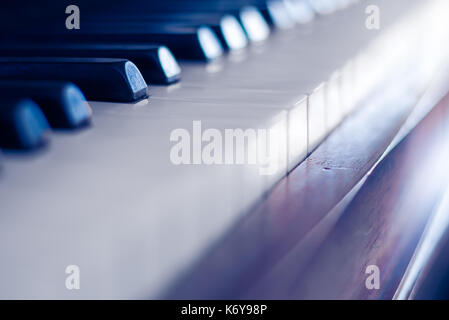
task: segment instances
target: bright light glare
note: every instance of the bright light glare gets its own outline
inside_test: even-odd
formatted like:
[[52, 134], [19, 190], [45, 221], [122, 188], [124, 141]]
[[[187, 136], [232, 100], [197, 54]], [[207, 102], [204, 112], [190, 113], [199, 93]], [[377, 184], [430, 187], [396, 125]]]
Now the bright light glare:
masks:
[[252, 40], [250, 41], [259, 42], [265, 40], [269, 34], [269, 28], [266, 22], [257, 9], [250, 7], [245, 7], [240, 13], [241, 19], [248, 36]]
[[247, 45], [248, 42], [245, 34], [242, 28], [234, 16], [227, 15], [221, 19], [221, 26], [223, 30], [224, 36], [230, 49], [235, 50], [243, 48]]
[[169, 49], [163, 46], [161, 46], [158, 50], [158, 56], [162, 67], [165, 74], [167, 78], [171, 78], [179, 75], [181, 71], [180, 67], [175, 58], [169, 50]]
[[202, 27], [198, 29], [198, 38], [201, 45], [207, 58], [210, 59], [214, 59], [218, 57], [223, 54], [223, 49], [215, 34], [212, 31], [212, 30], [207, 27]]

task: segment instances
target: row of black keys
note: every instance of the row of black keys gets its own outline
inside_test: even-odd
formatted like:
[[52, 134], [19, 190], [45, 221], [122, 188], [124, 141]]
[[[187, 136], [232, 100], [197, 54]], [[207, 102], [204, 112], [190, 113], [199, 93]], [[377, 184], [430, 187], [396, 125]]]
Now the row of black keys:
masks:
[[[44, 140], [44, 134], [48, 127], [70, 129], [82, 126], [90, 121], [91, 110], [86, 100], [123, 101], [135, 101], [147, 97], [147, 83], [134, 63], [126, 59], [102, 58], [70, 58], [50, 57], [44, 58], [26, 57], [22, 58], [0, 58], [0, 148], [30, 149], [41, 145]], [[170, 76], [172, 81], [179, 78], [179, 68], [178, 71]], [[164, 52], [170, 54], [166, 47], [157, 47]], [[146, 72], [150, 72], [150, 68], [145, 68]]]
[[[55, 128], [75, 128], [89, 122], [91, 111], [83, 95], [90, 100], [133, 102], [147, 97], [147, 82], [169, 84], [179, 80], [181, 70], [170, 50], [179, 58], [208, 61], [217, 58], [225, 50], [235, 50], [244, 47], [248, 42], [265, 40], [269, 32], [268, 25], [286, 27], [286, 20], [294, 18], [294, 8], [271, 5], [285, 3], [271, 0], [263, 13], [256, 8], [246, 6], [236, 11], [218, 9], [217, 4], [235, 4], [242, 0], [228, 0], [202, 3], [201, 10], [185, 13], [174, 13], [144, 14], [137, 12], [121, 16], [112, 14], [103, 18], [112, 21], [88, 22], [81, 30], [60, 32], [50, 23], [32, 32], [4, 35], [0, 51], [0, 94], [2, 98], [0, 112], [0, 148], [32, 148], [40, 144], [44, 133], [50, 125]], [[307, 1], [293, 0], [300, 5], [296, 10], [313, 10]], [[197, 21], [197, 25], [190, 25], [187, 21]], [[164, 22], [154, 22], [159, 19]]]

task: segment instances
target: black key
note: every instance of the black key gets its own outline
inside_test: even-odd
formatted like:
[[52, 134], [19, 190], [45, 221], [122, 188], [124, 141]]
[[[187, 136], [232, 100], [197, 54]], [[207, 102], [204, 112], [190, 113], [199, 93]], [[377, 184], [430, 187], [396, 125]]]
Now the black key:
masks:
[[112, 16], [100, 17], [104, 20], [95, 20], [97, 24], [111, 23], [118, 24], [134, 25], [138, 24], [145, 28], [144, 24], [159, 23], [161, 24], [200, 27], [204, 24], [215, 32], [224, 48], [228, 50], [237, 50], [245, 47], [248, 43], [244, 30], [236, 18], [236, 17], [230, 14], [204, 13], [184, 13], [167, 13], [139, 14], [132, 17], [126, 16]]
[[49, 58], [41, 57], [37, 58], [25, 57], [16, 58], [4, 57], [0, 57], [0, 79], [7, 80], [46, 80], [69, 81], [75, 83], [84, 93], [89, 100], [117, 101], [118, 102], [130, 102], [142, 99], [148, 97], [147, 89], [147, 85], [140, 72], [136, 66], [128, 60], [124, 59], [92, 58]]
[[295, 22], [285, 3], [283, 1], [275, 0], [269, 1], [261, 1], [258, 7], [267, 21], [274, 27], [282, 29], [288, 29], [294, 26]]
[[0, 56], [15, 56], [55, 57], [92, 57], [115, 58], [121, 58], [128, 59], [135, 63], [148, 83], [170, 84], [180, 79], [181, 70], [175, 58], [167, 47], [159, 45], [129, 44], [118, 45], [116, 44], [72, 43], [57, 43], [34, 42], [30, 43], [9, 44], [0, 46]]
[[257, 8], [250, 6], [242, 8], [239, 12], [238, 16], [239, 20], [243, 27], [250, 41], [255, 42], [265, 41], [268, 37], [270, 32], [269, 27], [266, 21], [260, 12]]
[[17, 35], [13, 38], [4, 43], [6, 47], [12, 41], [50, 41], [58, 43], [69, 43], [73, 42], [92, 43], [136, 44], [137, 43], [142, 44], [157, 43], [165, 45], [174, 53], [177, 58], [183, 59], [207, 61], [213, 60], [222, 55], [223, 49], [215, 33], [209, 27], [184, 27], [172, 25], [156, 24], [145, 24], [113, 23], [89, 24], [85, 22], [80, 30], [73, 32], [59, 28], [51, 30], [51, 29], [40, 30], [38, 33]]
[[84, 17], [89, 20], [95, 19], [96, 18], [100, 20], [109, 16], [119, 15], [123, 17], [134, 17], [138, 15], [169, 13], [229, 13], [234, 12], [246, 5], [250, 5], [250, 1], [237, 2], [233, 1], [215, 1], [193, 0], [186, 1], [182, 0], [173, 1], [173, 0], [156, 1], [140, 0], [132, 0], [132, 2], [128, 1], [110, 7], [101, 14], [91, 11], [91, 15], [88, 11]]
[[215, 31], [223, 45], [226, 49], [231, 50], [238, 50], [243, 48], [247, 46], [248, 42], [245, 32], [242, 27], [239, 23], [237, 19], [232, 15], [227, 14], [220, 18], [219, 22], [215, 24], [208, 25]]
[[30, 99], [2, 99], [0, 102], [0, 146], [4, 148], [25, 149], [29, 149], [37, 147], [45, 141], [45, 133], [49, 128], [48, 122], [38, 105]]
[[[192, 47], [190, 47], [194, 42], [197, 47], [197, 42], [200, 41], [201, 50], [210, 52], [207, 57], [204, 53], [193, 57], [195, 59], [208, 60], [212, 60], [219, 56], [222, 52], [220, 44], [226, 49], [233, 50], [240, 49], [246, 46], [248, 42], [244, 31], [236, 18], [231, 15], [219, 16], [215, 15], [213, 16], [209, 15], [200, 19], [196, 16], [183, 14], [179, 15], [175, 15], [147, 16], [139, 21], [130, 21], [122, 20], [97, 23], [98, 22], [85, 23], [86, 28], [95, 32], [106, 32], [124, 33], [141, 33], [154, 32], [147, 36], [168, 46], [181, 58], [186, 58], [193, 59], [188, 55]], [[193, 39], [187, 39], [192, 43], [190, 46], [186, 43], [184, 48], [175, 49], [175, 43], [170, 43], [167, 34], [180, 32], [184, 33], [184, 30], [198, 30], [198, 35]], [[214, 43], [217, 37], [220, 41], [219, 45]], [[162, 32], [165, 38], [159, 38]]]
[[[166, 1], [154, 2], [153, 1], [133, 1], [133, 6], [124, 6], [122, 11], [118, 14], [113, 9], [109, 16], [114, 17], [120, 15], [129, 22], [133, 21], [137, 17], [141, 17], [149, 13], [195, 13], [199, 15], [207, 15], [212, 13], [219, 14], [231, 14], [236, 16], [244, 29], [250, 41], [259, 42], [265, 40], [268, 36], [270, 32], [269, 27], [261, 12], [253, 4], [261, 4], [261, 1], [196, 1], [198, 0], [188, 1], [181, 0], [175, 1]], [[106, 15], [106, 20], [108, 15]]]
[[85, 99], [83, 94], [79, 88], [73, 84], [69, 82], [39, 81], [0, 81], [0, 97], [4, 98], [23, 97], [28, 97], [38, 103], [53, 128], [76, 128], [89, 122], [92, 112], [90, 107]]
[[[259, 9], [253, 6], [230, 2], [208, 2], [204, 1], [196, 2], [175, 2], [173, 3], [164, 3], [162, 6], [154, 8], [148, 2], [140, 3], [142, 10], [138, 11], [134, 8], [130, 8], [129, 11], [118, 14], [117, 12], [97, 18], [92, 18], [89, 23], [101, 25], [108, 21], [113, 23], [107, 24], [108, 28], [123, 28], [123, 24], [116, 24], [120, 22], [131, 24], [136, 21], [156, 21], [160, 19], [155, 18], [159, 13], [166, 14], [175, 14], [180, 20], [178, 21], [193, 20], [207, 25], [208, 21], [208, 17], [216, 15], [222, 16], [226, 14], [233, 15], [237, 18], [247, 35], [250, 41], [258, 42], [266, 39], [270, 32], [269, 27], [267, 23]], [[190, 18], [192, 14], [196, 15], [194, 19]], [[278, 7], [272, 6], [276, 9]]]

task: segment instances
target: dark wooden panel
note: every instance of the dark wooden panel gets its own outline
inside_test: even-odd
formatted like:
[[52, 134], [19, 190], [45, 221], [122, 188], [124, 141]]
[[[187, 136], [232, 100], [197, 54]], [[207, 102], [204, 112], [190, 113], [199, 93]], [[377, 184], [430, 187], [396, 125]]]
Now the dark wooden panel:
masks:
[[[449, 96], [447, 96], [414, 130], [379, 163], [323, 242], [314, 252], [311, 259], [305, 263], [296, 257], [302, 253], [297, 249], [293, 250], [268, 273], [248, 295], [252, 297], [303, 299], [315, 298], [338, 299], [362, 299], [373, 298], [392, 299], [423, 232], [429, 216], [440, 201], [447, 187], [448, 175], [447, 171], [449, 140]], [[365, 283], [367, 276], [364, 271], [369, 264], [379, 266], [381, 278], [379, 290], [367, 290]]]
[[[312, 258], [319, 262], [319, 256], [314, 257], [314, 251], [339, 216], [328, 214], [334, 212], [340, 213], [338, 205], [364, 177], [380, 157], [392, 140], [416, 103], [408, 93], [389, 91], [384, 87], [374, 94], [358, 112], [348, 119], [304, 162], [276, 186], [267, 199], [243, 219], [236, 224], [235, 228], [218, 243], [213, 246], [205, 256], [177, 281], [164, 297], [169, 298], [299, 298], [319, 295], [319, 292], [301, 291], [303, 280], [302, 275], [311, 274], [316, 265], [309, 267], [308, 261]], [[292, 266], [288, 261], [286, 267], [279, 267], [292, 252], [300, 252], [299, 256], [295, 256]], [[332, 252], [333, 248], [326, 248], [326, 241], [321, 249], [324, 255], [322, 259], [326, 262], [326, 251]], [[350, 225], [336, 230], [342, 229], [349, 232], [354, 226]], [[340, 249], [342, 254], [347, 251], [343, 245]], [[377, 204], [373, 195], [372, 206]]]

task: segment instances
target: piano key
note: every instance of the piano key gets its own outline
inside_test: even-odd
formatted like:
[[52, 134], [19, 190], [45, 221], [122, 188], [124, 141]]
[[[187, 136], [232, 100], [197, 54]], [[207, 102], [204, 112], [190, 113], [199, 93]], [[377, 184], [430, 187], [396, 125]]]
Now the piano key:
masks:
[[247, 46], [248, 42], [244, 31], [236, 18], [232, 15], [226, 15], [221, 18], [220, 24], [220, 28], [213, 29], [218, 35], [220, 39], [227, 49], [232, 50], [236, 50], [241, 49]]
[[0, 102], [0, 146], [3, 148], [8, 148], [29, 149], [34, 148], [42, 144], [45, 137], [45, 133], [49, 127], [47, 120], [37, 104], [31, 100], [27, 99], [7, 99], [2, 98]]
[[331, 74], [325, 85], [325, 91], [326, 91], [324, 95], [326, 100], [325, 103], [326, 108], [325, 113], [326, 128], [330, 131], [336, 128], [340, 123], [343, 119], [345, 115], [345, 111], [342, 106], [342, 88], [343, 76], [341, 71], [337, 70]]
[[[281, 177], [287, 173], [288, 155], [286, 140], [282, 141], [287, 133], [287, 111], [282, 108], [271, 108], [267, 107], [257, 108], [247, 105], [242, 101], [237, 102], [230, 107], [226, 108], [216, 100], [209, 103], [201, 103], [185, 101], [161, 100], [150, 100], [141, 102], [134, 110], [135, 112], [131, 115], [118, 104], [107, 103], [108, 108], [104, 108], [105, 103], [99, 102], [91, 103], [96, 115], [96, 119], [100, 116], [116, 117], [120, 119], [124, 117], [132, 117], [126, 121], [135, 122], [134, 118], [142, 119], [142, 124], [156, 121], [160, 123], [164, 131], [185, 128], [189, 131], [192, 126], [192, 121], [201, 121], [205, 127], [215, 128], [219, 130], [224, 138], [226, 129], [236, 129], [240, 128], [253, 130], [266, 129], [268, 134], [271, 129], [277, 131], [275, 139], [281, 139], [276, 145], [275, 149], [266, 151], [272, 158], [268, 164], [258, 162], [249, 166], [263, 172], [269, 164], [274, 171], [269, 174], [260, 174], [262, 179], [261, 186], [268, 189]], [[251, 140], [246, 140], [245, 145], [240, 145], [234, 150], [237, 154], [237, 148], [244, 147], [245, 153], [251, 156], [257, 156], [253, 151], [255, 146], [251, 144]], [[191, 153], [192, 164], [196, 164], [193, 157]], [[166, 145], [162, 140], [161, 144], [165, 149]], [[169, 132], [162, 135], [169, 137]], [[226, 155], [223, 150], [223, 160]], [[267, 141], [273, 137], [266, 137]], [[152, 143], [157, 147], [159, 144]], [[178, 122], [183, 124], [176, 124]]]
[[131, 62], [125, 59], [89, 58], [49, 58], [44, 57], [40, 58], [24, 57], [15, 58], [5, 57], [0, 57], [0, 79], [7, 80], [50, 80], [69, 81], [74, 83], [79, 86], [89, 100], [118, 101], [128, 102], [140, 100], [147, 97], [147, 86], [137, 67]]
[[[33, 34], [27, 34], [15, 35], [15, 41], [48, 41], [60, 43], [74, 42], [91, 43], [99, 44], [103, 43], [126, 44], [151, 44], [158, 43], [166, 46], [174, 53], [177, 58], [194, 60], [209, 61], [216, 59], [222, 55], [223, 49], [215, 33], [209, 28], [205, 26], [199, 27], [190, 27], [170, 25], [166, 25], [162, 23], [126, 23], [121, 22], [107, 23], [91, 23], [83, 23], [83, 28], [74, 33], [67, 30], [44, 28]], [[12, 41], [8, 38], [7, 43]]]
[[207, 26], [215, 32], [224, 48], [228, 50], [237, 50], [245, 47], [248, 43], [244, 30], [234, 15], [225, 13], [195, 12], [174, 12], [169, 13], [137, 13], [130, 15], [120, 15], [118, 14], [103, 16], [101, 20], [96, 19], [93, 21], [97, 23], [132, 24], [138, 24], [143, 25], [146, 23], [151, 24], [157, 23], [171, 25], [175, 25], [195, 27]]
[[[104, 13], [100, 16], [87, 17], [83, 21], [83, 28], [74, 33], [67, 30], [58, 28], [58, 22], [53, 19], [45, 24], [41, 23], [38, 27], [21, 34], [22, 36], [27, 35], [35, 38], [39, 33], [47, 35], [38, 37], [42, 39], [51, 34], [54, 39], [54, 33], [63, 33], [70, 38], [84, 34], [89, 27], [88, 24], [104, 25], [109, 22], [115, 22], [108, 25], [108, 29], [114, 29], [116, 33], [124, 34], [128, 33], [128, 37], [138, 42], [147, 41], [158, 42], [167, 45], [175, 54], [185, 59], [198, 59], [196, 56], [192, 58], [190, 47], [202, 47], [202, 43], [198, 44], [198, 36], [194, 35], [197, 31], [187, 28], [180, 28], [168, 30], [145, 28], [145, 31], [141, 30], [133, 30], [132, 34], [123, 30], [123, 24], [118, 28], [115, 24], [122, 22], [129, 23], [137, 21], [145, 21], [149, 17], [156, 21], [161, 21], [161, 18], [154, 18], [160, 14], [165, 15], [174, 13], [188, 16], [192, 13], [202, 17], [197, 19], [197, 23], [206, 27], [208, 23], [208, 17], [213, 16], [222, 16], [231, 14], [238, 18], [248, 36], [251, 41], [262, 41], [268, 36], [269, 32], [268, 25], [259, 10], [252, 6], [246, 6], [241, 9], [235, 4], [221, 6], [227, 3], [206, 2], [202, 1], [201, 2], [180, 2], [154, 5], [153, 3], [147, 2], [134, 2], [130, 9], [126, 6], [122, 11], [117, 9]], [[12, 32], [9, 36], [5, 35], [4, 40], [11, 40], [17, 39], [20, 34]], [[213, 55], [205, 60], [214, 59], [222, 53], [217, 49], [212, 51]], [[175, 43], [181, 44], [187, 42], [191, 42], [184, 46], [183, 50], [175, 50], [179, 46]], [[145, 40], [142, 39], [142, 32], [148, 33]], [[58, 41], [64, 40], [63, 37], [57, 37]], [[214, 40], [203, 40], [210, 43]], [[186, 20], [182, 17], [179, 21]], [[211, 49], [213, 44], [208, 44]], [[138, 32], [138, 36], [133, 34]]]
[[75, 128], [85, 124], [90, 120], [92, 111], [85, 99], [83, 94], [78, 87], [71, 83], [64, 82], [30, 81], [0, 81], [0, 95], [2, 98], [11, 97], [28, 97], [37, 102], [42, 110], [51, 126], [55, 128]]
[[284, 29], [288, 29], [294, 27], [295, 21], [289, 12], [287, 7], [283, 1], [277, 0], [272, 0], [270, 1], [263, 1], [259, 8], [267, 21], [273, 26], [277, 28]]
[[248, 40], [242, 27], [236, 18], [236, 17], [230, 14], [221, 15], [200, 14], [196, 13], [191, 15], [183, 13], [183, 14], [170, 15], [154, 16], [150, 17], [149, 20], [163, 23], [183, 26], [196, 27], [206, 26], [212, 30], [220, 41], [224, 49], [229, 50], [238, 50], [247, 46]]
[[[34, 171], [38, 166], [45, 175], [42, 188], [49, 191], [40, 195], [42, 201], [50, 201], [51, 195], [50, 188], [56, 192], [62, 183], [70, 186], [57, 202], [53, 197], [50, 205], [38, 219], [52, 220], [22, 239], [32, 239], [41, 232], [51, 239], [60, 228], [55, 228], [63, 221], [63, 217], [70, 217], [66, 222], [75, 236], [67, 236], [66, 241], [50, 244], [39, 250], [45, 262], [48, 252], [53, 251], [57, 265], [70, 257], [72, 253], [61, 248], [77, 244], [85, 249], [74, 260], [88, 270], [99, 261], [93, 258], [94, 247], [103, 249], [106, 243], [123, 244], [124, 225], [132, 225], [134, 232], [139, 233], [145, 229], [148, 237], [142, 237], [138, 260], [133, 261], [139, 265], [148, 258], [143, 252], [147, 250], [158, 253], [160, 268], [142, 269], [126, 280], [131, 285], [120, 294], [128, 295], [135, 290], [136, 280], [145, 274], [152, 274], [151, 279], [164, 279], [161, 283], [151, 286], [152, 293], [161, 289], [161, 285], [170, 278], [177, 261], [183, 262], [190, 254], [199, 254], [201, 244], [217, 234], [223, 234], [227, 228], [239, 219], [239, 215], [251, 201], [255, 201], [273, 182], [273, 176], [260, 175], [258, 165], [175, 165], [170, 160], [170, 147], [175, 144], [169, 140], [174, 129], [187, 129], [193, 139], [192, 121], [201, 119], [203, 131], [211, 128], [223, 133], [225, 129], [244, 128], [267, 128], [284, 127], [286, 121], [284, 111], [266, 109], [257, 114], [248, 109], [237, 117], [233, 115], [235, 111], [245, 109], [244, 104], [229, 108], [220, 108], [204, 105], [181, 103], [161, 106], [150, 100], [132, 108], [135, 112], [125, 112], [123, 104], [92, 102], [97, 127], [86, 135], [77, 135], [76, 139], [57, 133], [52, 136], [52, 154], [43, 154], [33, 164]], [[21, 212], [26, 204], [21, 204], [13, 209], [4, 199], [21, 189], [32, 174], [31, 167], [8, 158], [6, 162], [9, 177], [17, 181], [6, 188], [6, 183], [0, 183], [2, 207], [6, 212]], [[94, 208], [101, 208], [110, 197], [121, 199], [126, 205], [112, 208], [108, 212], [99, 209], [96, 215], [85, 215]], [[172, 260], [173, 251], [162, 253], [163, 245], [173, 240], [173, 232], [186, 240], [181, 244], [176, 239], [176, 261]], [[105, 297], [119, 296], [118, 292], [100, 289], [97, 293]], [[121, 255], [128, 245], [114, 245], [115, 254]], [[74, 222], [79, 219], [89, 219], [90, 224], [80, 229], [80, 225]], [[170, 229], [167, 223], [174, 220], [182, 223], [182, 227]], [[139, 201], [139, 206], [132, 209], [132, 215], [124, 214], [134, 201]], [[93, 290], [110, 275], [109, 271], [104, 276], [97, 278]], [[214, 193], [198, 202], [196, 196], [207, 191]], [[75, 197], [85, 198], [90, 193], [89, 201], [75, 204]], [[25, 240], [26, 244], [31, 251], [40, 244]], [[46, 166], [51, 160], [55, 156], [55, 166], [50, 170]], [[38, 217], [28, 215], [30, 224], [34, 224]], [[17, 282], [13, 279], [6, 284], [2, 281], [4, 288]], [[32, 264], [34, 271], [40, 273], [41, 269]], [[132, 196], [126, 191], [131, 189], [136, 190]], [[167, 206], [167, 199], [177, 199]], [[65, 202], [64, 215], [59, 214]], [[100, 170], [91, 170], [100, 163]], [[30, 268], [24, 268], [23, 273], [28, 274]], [[12, 237], [22, 237], [22, 231]], [[109, 232], [114, 232], [115, 238], [109, 237]], [[119, 150], [116, 157], [108, 156]], [[32, 195], [30, 202], [38, 201]], [[154, 242], [154, 237], [160, 238], [160, 242]], [[285, 165], [278, 167], [285, 172]], [[61, 294], [67, 291], [63, 285]], [[89, 183], [84, 182], [89, 174]], [[200, 242], [197, 233], [202, 233]], [[86, 184], [83, 188], [75, 192], [79, 187]], [[153, 181], [161, 181], [158, 186]], [[167, 198], [169, 184], [171, 190]], [[98, 228], [100, 221], [104, 227]], [[46, 294], [53, 295], [50, 289]], [[206, 180], [210, 183], [198, 183]], [[117, 185], [112, 181], [121, 181]], [[4, 219], [13, 219], [13, 215]], [[108, 255], [113, 252], [105, 250]], [[192, 220], [190, 214], [196, 216]]]
[[311, 153], [321, 143], [328, 133], [326, 125], [326, 101], [325, 90], [326, 84], [322, 83], [311, 92], [309, 96], [308, 109], [308, 153]]
[[260, 12], [257, 8], [250, 6], [246, 6], [240, 10], [238, 16], [241, 23], [250, 41], [255, 42], [260, 42], [266, 40], [268, 37], [270, 32], [269, 27], [267, 23]]
[[[211, 101], [220, 99], [220, 91], [222, 91], [221, 101], [232, 100], [241, 96], [235, 93], [236, 89], [247, 90], [251, 98], [244, 99], [246, 104], [256, 104], [259, 108], [267, 105], [276, 108], [286, 108], [289, 112], [289, 118], [292, 131], [297, 132], [298, 140], [292, 139], [289, 144], [295, 152], [290, 155], [291, 162], [289, 164], [292, 169], [304, 157], [304, 148], [298, 146], [304, 146], [304, 129], [309, 129], [306, 150], [312, 151], [332, 129], [332, 124], [326, 122], [326, 108], [332, 108], [339, 118], [343, 118], [343, 110], [337, 105], [326, 105], [326, 93], [324, 89], [325, 85], [321, 79], [326, 79], [326, 73], [330, 74], [338, 69], [338, 60], [328, 65], [320, 62], [320, 56], [316, 54], [317, 60], [312, 60], [301, 53], [287, 57], [277, 58], [272, 51], [269, 57], [261, 53], [259, 57], [251, 57], [256, 61], [260, 58], [259, 63], [265, 60], [265, 68], [256, 67], [257, 63], [253, 64], [249, 61], [226, 65], [221, 72], [210, 73], [205, 69], [200, 69], [193, 65], [184, 65], [185, 92], [191, 87], [204, 89], [203, 93], [194, 96], [191, 101], [201, 102], [204, 96]], [[301, 99], [296, 100], [292, 97], [299, 97], [300, 93], [307, 96], [307, 103], [308, 113], [303, 109], [301, 104], [297, 105]], [[285, 63], [280, 66], [274, 61], [296, 61], [294, 66]], [[152, 97], [156, 99], [162, 94], [153, 89]], [[166, 97], [173, 99], [176, 94], [176, 88]], [[297, 77], [300, 73], [307, 74], [308, 78]], [[178, 95], [186, 97], [188, 95], [183, 92]], [[298, 47], [305, 42], [298, 41]], [[312, 61], [319, 62], [315, 66]], [[210, 96], [205, 94], [210, 91]], [[291, 146], [298, 143], [297, 147]], [[269, 95], [273, 95], [270, 100]]]
[[139, 0], [134, 0], [132, 6], [126, 5], [115, 8], [111, 8], [107, 13], [100, 16], [97, 14], [91, 15], [87, 18], [91, 20], [96, 17], [101, 20], [109, 19], [111, 17], [120, 17], [128, 19], [144, 15], [153, 14], [157, 15], [162, 14], [191, 14], [193, 13], [201, 15], [204, 17], [211, 15], [217, 14], [221, 15], [228, 14], [238, 15], [238, 12], [243, 8], [247, 6], [255, 7], [253, 1], [212, 1], [192, 0], [188, 1], [178, 0], [165, 1], [157, 3], [149, 1]]
[[187, 84], [179, 87], [169, 88], [158, 86], [153, 86], [149, 91], [153, 101], [165, 105], [181, 103], [191, 103], [208, 104], [211, 108], [216, 107], [221, 108], [225, 106], [236, 104], [241, 104], [245, 106], [245, 109], [254, 109], [254, 113], [258, 113], [260, 109], [275, 109], [284, 110], [287, 114], [287, 128], [289, 136], [288, 147], [288, 172], [292, 169], [307, 156], [308, 140], [307, 136], [308, 128], [307, 105], [307, 97], [303, 94], [288, 94], [281, 92], [249, 91], [244, 89], [232, 88], [223, 89], [210, 87], [200, 87], [190, 86]]
[[[229, 14], [237, 17], [250, 41], [257, 42], [265, 40], [268, 36], [270, 32], [269, 27], [267, 23], [259, 9], [245, 1], [228, 1], [220, 2], [190, 1], [189, 2], [181, 1], [175, 1], [175, 4], [171, 3], [167, 3], [165, 9], [148, 7], [149, 13], [150, 12], [154, 12], [153, 9], [158, 13], [158, 9], [162, 12], [181, 12], [181, 16], [186, 13], [192, 13], [197, 15], [197, 19], [201, 20], [200, 16], [207, 16], [211, 14], [219, 14], [224, 15]], [[140, 16], [133, 9], [133, 12], [128, 14], [133, 18]], [[143, 7], [144, 9], [148, 6], [148, 2], [144, 2]], [[124, 19], [130, 19], [129, 16]]]
[[[358, 25], [355, 20], [351, 26], [351, 33], [353, 41], [344, 46], [340, 45], [347, 36], [347, 30], [348, 24], [333, 26], [333, 32], [329, 34], [329, 26], [321, 20], [314, 25], [313, 36], [293, 30], [288, 34], [279, 34], [269, 39], [267, 44], [277, 49], [258, 52], [249, 59], [240, 61], [228, 60], [216, 65], [214, 69], [193, 64], [183, 64], [185, 86], [203, 88], [205, 92], [209, 90], [215, 93], [220, 90], [233, 92], [236, 88], [249, 90], [255, 94], [263, 91], [280, 94], [290, 97], [295, 96], [300, 93], [308, 95], [309, 111], [312, 116], [308, 118], [308, 125], [311, 129], [309, 143], [309, 151], [314, 150], [327, 134], [335, 128], [337, 119], [342, 119], [352, 108], [348, 106], [354, 105], [348, 90], [354, 82], [350, 66], [350, 58], [357, 54], [360, 47], [365, 47], [374, 37], [373, 33], [368, 36], [363, 25]], [[326, 89], [335, 85], [329, 77], [341, 69], [343, 70], [340, 80], [344, 94], [338, 96], [339, 101], [335, 105], [332, 91]], [[318, 39], [325, 41], [332, 49], [333, 54], [318, 49], [322, 44]], [[347, 20], [348, 13], [342, 12], [340, 19]], [[376, 65], [377, 58], [372, 56], [372, 65]], [[202, 101], [199, 94], [194, 101]], [[281, 98], [277, 106], [283, 106]], [[258, 99], [252, 98], [256, 103], [260, 103]], [[357, 12], [358, 8], [354, 8], [352, 12]]]
[[337, 1], [331, 0], [308, 0], [310, 4], [317, 14], [326, 15], [333, 13], [338, 7]]
[[102, 15], [98, 15], [98, 12], [94, 13], [87, 17], [88, 19], [97, 17], [101, 20], [110, 16], [135, 17], [137, 15], [176, 13], [199, 13], [203, 14], [220, 13], [224, 14], [238, 11], [238, 10], [251, 2], [247, 1], [212, 1], [192, 0], [188, 1], [178, 0], [171, 0], [158, 2], [141, 0], [132, 0], [132, 7], [128, 3], [111, 8]]
[[305, 24], [310, 22], [314, 19], [315, 15], [314, 11], [307, 1], [308, 0], [285, 0], [285, 4], [286, 8], [291, 16], [295, 22], [301, 24]]
[[106, 44], [72, 43], [44, 43], [40, 42], [22, 43], [16, 44], [6, 44], [0, 48], [0, 56], [54, 57], [85, 57], [108, 58], [122, 58], [130, 60], [137, 66], [148, 83], [158, 83], [169, 84], [180, 80], [181, 70], [175, 58], [167, 47], [159, 45], [129, 44]]
[[233, 15], [227, 14], [224, 15], [196, 13], [190, 14], [183, 13], [181, 14], [171, 14], [153, 15], [149, 16], [145, 15], [145, 19], [149, 21], [155, 21], [168, 24], [201, 27], [203, 24], [213, 30], [220, 40], [223, 47], [228, 50], [236, 50], [244, 48], [248, 44], [248, 40], [242, 27], [238, 21]]

